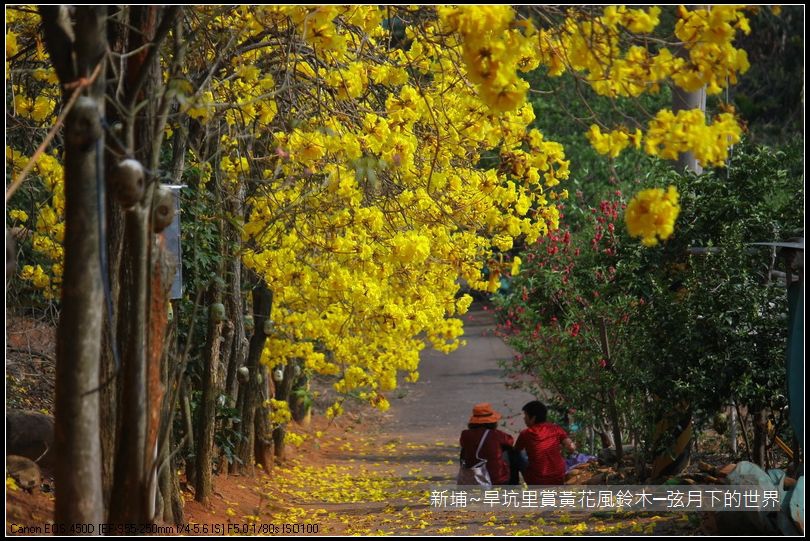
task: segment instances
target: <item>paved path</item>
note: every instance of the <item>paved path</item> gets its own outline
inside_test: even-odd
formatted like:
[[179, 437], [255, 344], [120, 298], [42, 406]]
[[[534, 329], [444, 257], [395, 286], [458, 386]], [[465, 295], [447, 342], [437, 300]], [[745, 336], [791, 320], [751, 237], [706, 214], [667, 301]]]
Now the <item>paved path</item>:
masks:
[[401, 436], [409, 441], [422, 443], [441, 441], [455, 444], [462, 430], [466, 428], [474, 403], [490, 402], [497, 411], [502, 414], [501, 428], [515, 436], [525, 427], [522, 418], [521, 407], [534, 398], [526, 392], [507, 388], [497, 361], [513, 357], [514, 353], [502, 340], [493, 334], [494, 324], [493, 316], [475, 305], [472, 310], [464, 316], [466, 346], [448, 354], [429, 349], [423, 350], [420, 368], [420, 379], [415, 383], [403, 385], [402, 398], [391, 398], [391, 414], [394, 418], [382, 428], [387, 433]]
[[345, 423], [323, 440], [320, 447], [321, 464], [312, 466], [305, 455], [285, 473], [276, 470], [277, 478], [268, 483], [268, 504], [280, 500], [297, 507], [280, 511], [261, 511], [262, 520], [274, 523], [314, 522], [322, 525], [321, 534], [353, 535], [456, 535], [495, 534], [549, 535], [623, 533], [693, 533], [693, 529], [676, 517], [643, 517], [602, 518], [580, 512], [539, 513], [532, 509], [491, 508], [487, 510], [437, 508], [431, 504], [429, 496], [454, 487], [459, 455], [458, 437], [468, 422], [473, 405], [478, 402], [490, 402], [503, 416], [502, 429], [516, 436], [523, 427], [521, 407], [534, 397], [524, 392], [507, 388], [497, 361], [513, 356], [513, 352], [493, 333], [494, 323], [491, 314], [477, 308], [464, 317], [466, 346], [448, 355], [430, 350], [423, 350], [419, 382], [404, 384], [388, 396], [392, 406], [386, 414], [357, 412], [352, 423]]

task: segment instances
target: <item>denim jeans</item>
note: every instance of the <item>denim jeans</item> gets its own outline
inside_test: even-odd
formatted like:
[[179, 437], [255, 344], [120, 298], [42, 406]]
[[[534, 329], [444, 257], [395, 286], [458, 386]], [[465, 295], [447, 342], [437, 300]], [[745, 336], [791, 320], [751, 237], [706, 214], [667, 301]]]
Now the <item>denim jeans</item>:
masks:
[[510, 471], [509, 485], [518, 485], [520, 482], [518, 474], [524, 472], [528, 464], [528, 457], [525, 449], [519, 452], [512, 449], [508, 450], [504, 450], [502, 454], [503, 460], [509, 465]]

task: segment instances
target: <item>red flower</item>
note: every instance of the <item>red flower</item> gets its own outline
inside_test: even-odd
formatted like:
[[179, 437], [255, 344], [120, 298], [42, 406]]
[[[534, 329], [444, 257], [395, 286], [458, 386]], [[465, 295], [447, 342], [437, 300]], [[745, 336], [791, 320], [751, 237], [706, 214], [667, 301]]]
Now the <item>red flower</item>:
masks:
[[580, 329], [580, 325], [578, 323], [574, 323], [571, 328], [571, 329], [570, 333], [572, 337], [576, 337], [579, 333]]

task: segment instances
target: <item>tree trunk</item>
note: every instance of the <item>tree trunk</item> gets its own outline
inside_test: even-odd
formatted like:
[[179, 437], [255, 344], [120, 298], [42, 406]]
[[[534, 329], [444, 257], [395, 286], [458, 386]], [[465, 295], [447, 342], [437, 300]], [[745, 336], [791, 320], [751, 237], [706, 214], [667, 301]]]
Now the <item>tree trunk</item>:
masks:
[[[122, 324], [118, 334], [123, 341], [121, 350], [123, 389], [121, 398], [122, 420], [118, 433], [114, 483], [110, 513], [112, 523], [146, 523], [147, 473], [145, 461], [147, 450], [147, 359], [148, 343], [146, 323], [149, 238], [148, 209], [142, 203], [128, 212], [126, 218], [126, 243], [124, 251], [121, 310], [129, 316], [120, 320]], [[151, 188], [146, 199], [151, 200]]]
[[[165, 444], [161, 449], [157, 463], [161, 465], [158, 471], [158, 484], [160, 493], [159, 496], [156, 517], [161, 519], [168, 524], [178, 524], [174, 517], [174, 508], [172, 504], [173, 493], [172, 476], [177, 477], [171, 464], [171, 446]], [[169, 431], [169, 441], [171, 441], [172, 434], [170, 426]]]
[[[683, 110], [699, 109], [705, 112], [706, 106], [706, 91], [704, 86], [699, 91], [688, 92], [675, 85], [673, 88], [673, 112], [677, 114], [678, 111]], [[677, 169], [679, 173], [686, 171], [690, 171], [700, 175], [704, 170], [691, 151], [679, 154]]]
[[311, 419], [311, 404], [306, 397], [306, 393], [310, 390], [310, 383], [308, 378], [303, 374], [296, 379], [293, 385], [293, 391], [289, 400], [292, 417], [295, 422], [301, 426], [309, 427]]
[[600, 437], [600, 440], [602, 448], [610, 448], [614, 446], [613, 440], [610, 434], [605, 430], [599, 430], [598, 433]]
[[[227, 372], [233, 355], [234, 339], [234, 322], [227, 320], [223, 324], [223, 335], [221, 351], [221, 362], [218, 363], [218, 373], [217, 380], [219, 383], [219, 389], [227, 399], [226, 407], [232, 407], [232, 399], [228, 396], [227, 387], [223, 385], [227, 378]], [[217, 459], [220, 465], [217, 471], [227, 473], [229, 470], [229, 457], [223, 445], [219, 450], [219, 455]], [[230, 428], [230, 414], [223, 419], [216, 423], [216, 430], [221, 432], [226, 429]]]
[[[226, 371], [224, 391], [228, 398], [230, 407], [238, 408], [236, 372], [244, 364], [247, 351], [247, 341], [245, 335], [244, 305], [241, 287], [241, 281], [242, 273], [241, 268], [242, 238], [240, 229], [228, 220], [225, 225], [225, 232], [226, 244], [229, 250], [226, 273], [228, 278], [226, 300], [225, 304], [227, 316], [233, 325], [233, 338], [231, 347], [226, 349]], [[245, 188], [241, 181], [234, 191], [226, 196], [226, 211], [235, 220], [241, 222], [244, 217], [244, 206]], [[239, 469], [235, 462], [227, 466], [232, 473], [236, 473]], [[229, 426], [232, 430], [243, 430], [235, 423]]]
[[[172, 466], [171, 453], [171, 446], [173, 438], [173, 412], [169, 411], [165, 435], [166, 441], [159, 444], [159, 455], [156, 463], [158, 468], [157, 476], [158, 480], [160, 497], [159, 500], [162, 504], [157, 507], [156, 517], [161, 519], [168, 524], [174, 524], [178, 523], [174, 517], [173, 501], [174, 493], [173, 494], [174, 485], [171, 478], [176, 478], [175, 470]], [[162, 378], [164, 382], [171, 383], [172, 373], [169, 369], [171, 355], [166, 355], [163, 360], [162, 367]]]
[[[106, 201], [107, 246], [101, 249], [107, 249], [108, 259], [108, 278], [110, 286], [110, 305], [103, 336], [101, 371], [101, 381], [111, 383], [102, 387], [101, 402], [102, 479], [104, 491], [105, 509], [109, 509], [113, 486], [117, 428], [120, 424], [120, 409], [118, 405], [122, 390], [120, 374], [120, 357], [116, 331], [119, 327], [118, 318], [121, 312], [117, 309], [120, 296], [120, 272], [124, 241], [125, 227], [124, 212], [114, 196], [108, 191]], [[129, 33], [128, 10], [117, 7], [110, 7], [110, 17], [108, 27], [109, 48], [116, 53], [125, 53]], [[110, 137], [105, 144], [105, 178], [109, 178], [110, 173], [126, 152], [119, 142]], [[120, 117], [116, 108], [110, 108], [106, 113], [106, 122], [112, 126], [120, 126]]]
[[[699, 109], [705, 113], [706, 108], [706, 90], [705, 86], [696, 91], [689, 92], [673, 84], [673, 105], [672, 109], [675, 114], [679, 111], [684, 110]], [[703, 169], [692, 152], [686, 152], [679, 155], [677, 167], [678, 172], [690, 171], [696, 174], [701, 174]], [[679, 47], [676, 53], [681, 58], [688, 59], [689, 52], [683, 47]], [[688, 6], [691, 8], [702, 8], [705, 6]]]
[[765, 469], [766, 455], [767, 433], [767, 415], [765, 409], [759, 409], [752, 412], [753, 436], [753, 462]]
[[623, 458], [623, 444], [620, 421], [617, 407], [615, 399], [615, 391], [611, 388], [608, 392], [608, 403], [609, 413], [611, 420], [613, 439], [616, 450], [617, 467], [621, 467], [621, 462]]
[[[227, 271], [228, 279], [226, 301], [227, 316], [234, 324], [234, 340], [232, 350], [225, 350], [231, 354], [228, 358], [225, 392], [236, 403], [236, 370], [244, 363], [245, 353], [244, 340], [245, 336], [244, 311], [241, 288], [241, 255], [242, 249], [241, 238], [241, 230], [229, 221], [226, 225], [226, 244], [229, 248], [228, 267]], [[241, 221], [244, 217], [244, 206], [245, 190], [244, 185], [240, 182], [234, 193], [228, 195], [226, 203], [226, 210], [234, 220]]]
[[[218, 393], [218, 378], [220, 355], [220, 351], [223, 322], [215, 320], [209, 310], [208, 338], [205, 349], [206, 355], [202, 385], [202, 395], [199, 407], [196, 465], [195, 500], [206, 504], [212, 491], [212, 477], [214, 434], [216, 415], [216, 401]], [[221, 297], [220, 291], [213, 291], [212, 299], [217, 300]]]
[[[100, 258], [99, 180], [103, 172], [104, 139], [100, 121], [104, 113], [104, 76], [102, 68], [95, 82], [76, 103], [65, 122], [65, 255], [60, 318], [57, 339], [55, 415], [56, 485], [55, 519], [58, 524], [96, 524], [104, 519], [104, 503], [101, 474], [101, 453], [99, 403], [99, 369], [103, 310], [103, 293]], [[106, 53], [106, 7], [76, 7], [74, 29], [66, 27], [70, 24], [65, 7], [46, 6], [41, 9], [46, 44], [62, 84], [74, 83], [79, 77], [89, 77]]]
[[[276, 383], [275, 387], [276, 391], [274, 397], [276, 400], [290, 402], [293, 385], [295, 378], [295, 368], [297, 361], [290, 361], [284, 368], [282, 381]], [[285, 456], [285, 445], [284, 441], [286, 432], [286, 426], [282, 424], [273, 431], [272, 437], [274, 445], [275, 456], [277, 460], [284, 460]]]
[[181, 380], [181, 398], [186, 437], [187, 453], [185, 462], [186, 480], [189, 485], [194, 485], [196, 482], [196, 461], [191, 460], [191, 456], [195, 456], [197, 446], [195, 442], [194, 431], [194, 425], [189, 394], [188, 383], [186, 380]]
[[240, 386], [240, 400], [242, 404], [241, 417], [244, 432], [238, 455], [241, 462], [242, 473], [254, 474], [254, 464], [257, 456], [264, 456], [269, 434], [265, 432], [266, 423], [257, 422], [256, 412], [261, 406], [261, 395], [260, 386], [266, 384], [265, 379], [261, 377], [261, 373], [259, 360], [267, 337], [264, 332], [264, 323], [270, 316], [272, 304], [272, 294], [263, 283], [253, 288], [254, 332], [249, 344], [249, 348], [246, 365], [249, 372], [249, 378], [247, 384]]
[[265, 399], [271, 395], [268, 391], [269, 381], [268, 371], [266, 367], [260, 365], [258, 368], [260, 386], [257, 405], [254, 416], [254, 447], [253, 447], [255, 463], [261, 467], [265, 472], [269, 472], [272, 466], [273, 462], [274, 440], [269, 417], [270, 413], [268, 408], [264, 405]]
[[[223, 325], [221, 353], [222, 362], [218, 363], [218, 372], [217, 381], [223, 384], [221, 388], [227, 395], [227, 387], [224, 385], [227, 380], [229, 367], [233, 355], [235, 327], [234, 322], [227, 318]], [[226, 310], [226, 319], [227, 317], [227, 308]]]
[[[163, 235], [159, 234], [153, 247], [153, 258], [150, 289], [149, 338], [150, 349], [147, 370], [147, 400], [148, 408], [146, 449], [149, 456], [154, 457], [146, 463], [148, 494], [158, 494], [158, 471], [160, 455], [165, 453], [159, 447], [159, 437], [162, 422], [170, 424], [173, 417], [168, 411], [164, 418], [162, 406], [169, 381], [167, 343], [169, 296], [175, 267], [173, 263]], [[147, 496], [146, 516], [151, 520], [162, 515], [162, 509], [154, 510], [155, 497]]]
[[[161, 8], [157, 6], [131, 6], [128, 32], [126, 67], [123, 74], [125, 94], [123, 117], [123, 131], [127, 154], [136, 158], [148, 173], [144, 198], [126, 213], [124, 251], [122, 259], [120, 313], [127, 315], [119, 323], [122, 378], [121, 409], [110, 511], [110, 518], [113, 523], [130, 523], [143, 524], [151, 521], [155, 493], [154, 464], [156, 457], [155, 441], [157, 432], [155, 426], [156, 398], [150, 401], [150, 393], [155, 396], [155, 382], [159, 379], [157, 367], [149, 368], [148, 358], [155, 356], [150, 346], [165, 332], [165, 314], [160, 315], [164, 323], [152, 322], [150, 303], [154, 297], [150, 289], [152, 234], [151, 213], [156, 181], [153, 175], [158, 168], [165, 116], [159, 108], [156, 97], [161, 95], [162, 80], [159, 61], [160, 46], [178, 13], [177, 8]], [[158, 27], [160, 13], [164, 15]]]
[[[608, 401], [608, 413], [610, 417], [614, 446], [615, 444], [617, 465], [620, 466], [623, 456], [623, 447], [621, 429], [621, 425], [615, 399], [615, 387], [607, 388], [603, 387], [604, 394], [606, 394]], [[600, 339], [602, 351], [606, 362], [606, 371], [613, 371], [610, 345], [607, 332], [607, 324], [605, 319], [600, 319]]]

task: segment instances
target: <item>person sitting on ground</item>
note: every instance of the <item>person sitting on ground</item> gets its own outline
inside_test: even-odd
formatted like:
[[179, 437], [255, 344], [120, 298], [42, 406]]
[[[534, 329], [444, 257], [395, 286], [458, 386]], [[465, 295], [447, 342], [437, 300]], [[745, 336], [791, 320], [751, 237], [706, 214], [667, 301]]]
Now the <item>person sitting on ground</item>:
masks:
[[547, 408], [541, 401], [533, 401], [526, 404], [522, 409], [524, 413], [524, 420], [528, 428], [524, 429], [519, 435], [515, 447], [516, 452], [525, 451], [528, 456], [528, 464], [523, 473], [524, 479], [528, 485], [564, 485], [566, 467], [561, 452], [561, 445], [569, 452], [574, 452], [576, 447], [565, 431], [558, 425], [547, 421]]
[[514, 438], [510, 435], [497, 429], [497, 422], [502, 416], [495, 411], [489, 403], [479, 403], [474, 406], [468, 425], [468, 429], [463, 431], [460, 436], [461, 458], [465, 465], [471, 466], [477, 464], [476, 452], [482, 439], [486, 432], [486, 438], [477, 456], [486, 460], [486, 467], [493, 485], [518, 484], [519, 479], [517, 463], [514, 457], [509, 455], [514, 453], [513, 446]]

